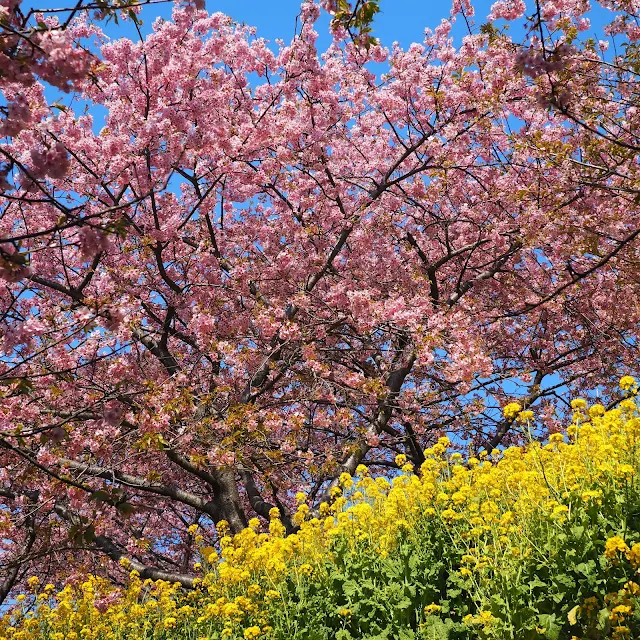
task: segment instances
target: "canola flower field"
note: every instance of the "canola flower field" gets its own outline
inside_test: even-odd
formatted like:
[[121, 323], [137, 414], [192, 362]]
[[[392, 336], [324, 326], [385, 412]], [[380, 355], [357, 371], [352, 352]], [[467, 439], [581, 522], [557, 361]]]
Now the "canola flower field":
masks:
[[[464, 640], [482, 639], [632, 640], [640, 637], [640, 407], [636, 402], [637, 384], [628, 375], [620, 382], [629, 397], [612, 410], [577, 399], [572, 402], [574, 420], [564, 433], [553, 434], [546, 443], [535, 443], [465, 460], [460, 453], [450, 453], [447, 437], [425, 452], [426, 461], [418, 471], [401, 456], [396, 459], [403, 473], [391, 480], [371, 476], [366, 467], [359, 467], [355, 478], [344, 474], [331, 504], [321, 504], [320, 514], [312, 514], [301, 493], [295, 520], [300, 530], [288, 537], [274, 509], [266, 532], [257, 519], [238, 535], [230, 536], [224, 522], [218, 526], [218, 537], [210, 546], [196, 526], [189, 531], [199, 545], [201, 560], [194, 567], [201, 577], [195, 590], [185, 591], [174, 583], [142, 581], [136, 571], [131, 571], [127, 588], [118, 590], [96, 575], [58, 590], [31, 577], [28, 592], [18, 596], [18, 605], [0, 620], [0, 640], [206, 640], [272, 638], [281, 640], [380, 639]], [[513, 402], [503, 410], [517, 417], [525, 432], [532, 415]]]

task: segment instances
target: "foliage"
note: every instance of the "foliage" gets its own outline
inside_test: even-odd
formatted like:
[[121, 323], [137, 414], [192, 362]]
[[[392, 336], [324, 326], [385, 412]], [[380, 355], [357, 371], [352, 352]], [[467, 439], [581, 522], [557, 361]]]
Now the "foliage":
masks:
[[[339, 39], [343, 31], [351, 36], [357, 44], [363, 45], [367, 49], [379, 42], [371, 35], [374, 16], [380, 11], [379, 0], [356, 0], [354, 7], [346, 0], [325, 0], [321, 3], [332, 16], [331, 26], [335, 36]], [[353, 29], [357, 30], [354, 39]]]
[[573, 422], [565, 434], [555, 432], [544, 445], [536, 442], [464, 461], [444, 437], [426, 452], [419, 474], [401, 458], [402, 472], [391, 480], [373, 476], [362, 466], [354, 478], [344, 474], [330, 504], [322, 503], [319, 514], [313, 514], [301, 495], [296, 517], [301, 529], [288, 537], [274, 509], [268, 533], [260, 532], [258, 522], [232, 537], [222, 522], [217, 549], [206, 547], [196, 526], [190, 530], [200, 546], [199, 581], [194, 590], [185, 594], [177, 583], [142, 581], [135, 570], [121, 593], [102, 578], [79, 578], [54, 596], [53, 584], [42, 588], [35, 576], [20, 605], [0, 622], [1, 640], [115, 639], [276, 638], [281, 640], [341, 638], [450, 640], [627, 639], [640, 635], [640, 587], [636, 581], [640, 565], [640, 410], [631, 396], [609, 412], [601, 404], [587, 408], [585, 400], [574, 400]]

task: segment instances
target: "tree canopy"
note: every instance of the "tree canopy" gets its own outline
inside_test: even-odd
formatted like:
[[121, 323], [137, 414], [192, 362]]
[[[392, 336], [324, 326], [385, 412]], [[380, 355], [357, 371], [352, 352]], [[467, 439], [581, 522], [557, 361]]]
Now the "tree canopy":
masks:
[[[636, 368], [639, 294], [638, 55], [635, 3], [601, 0], [601, 8], [612, 12], [607, 34], [616, 47], [589, 38], [588, 3], [578, 0], [535, 3], [507, 0], [496, 2], [486, 23], [474, 28], [471, 3], [455, 1], [452, 16], [405, 50], [375, 42], [366, 28], [378, 5], [373, 2], [349, 39], [353, 7], [334, 6], [336, 42], [324, 53], [316, 48], [318, 4], [302, 3], [299, 31], [289, 44], [272, 45], [225, 15], [177, 5], [170, 21], [157, 21], [148, 38], [105, 41], [96, 55], [77, 48], [79, 40], [100, 35], [99, 27], [75, 18], [61, 33], [78, 63], [77, 78], [36, 69], [28, 79], [1, 73], [5, 107], [0, 152], [4, 157], [0, 199], [0, 384], [0, 592], [4, 598], [30, 572], [60, 578], [89, 569], [118, 581], [123, 557], [145, 576], [193, 584], [191, 524], [215, 540], [215, 524], [225, 519], [236, 532], [277, 506], [290, 532], [296, 492], [304, 492], [313, 509], [328, 499], [340, 476], [365, 463], [374, 473], [394, 470], [398, 453], [420, 468], [426, 448], [447, 432], [459, 449], [476, 451], [518, 441], [521, 410], [535, 412], [539, 435], [557, 429], [558, 390], [567, 386], [580, 392], [593, 389], [614, 404], [619, 377]], [[89, 108], [84, 114], [49, 106], [40, 79], [76, 93]], [[452, 23], [466, 18], [470, 31], [458, 44], [451, 36]], [[520, 42], [506, 28], [512, 23], [525, 33]], [[46, 31], [38, 42], [57, 41], [56, 31]], [[501, 411], [515, 398], [519, 411]]]

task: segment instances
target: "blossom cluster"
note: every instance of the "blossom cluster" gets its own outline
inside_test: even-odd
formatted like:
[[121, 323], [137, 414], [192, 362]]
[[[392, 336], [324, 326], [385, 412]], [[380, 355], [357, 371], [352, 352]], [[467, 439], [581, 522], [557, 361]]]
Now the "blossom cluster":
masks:
[[566, 68], [569, 56], [575, 52], [573, 47], [565, 43], [561, 43], [549, 55], [532, 47], [520, 50], [515, 57], [515, 64], [525, 75], [535, 78], [545, 73], [559, 72]]

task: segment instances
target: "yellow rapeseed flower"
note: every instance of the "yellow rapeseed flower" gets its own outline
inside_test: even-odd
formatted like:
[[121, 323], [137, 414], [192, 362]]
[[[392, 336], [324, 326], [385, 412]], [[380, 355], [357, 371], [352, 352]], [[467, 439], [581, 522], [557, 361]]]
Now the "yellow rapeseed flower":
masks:
[[517, 421], [523, 424], [524, 424], [533, 420], [534, 416], [534, 415], [533, 411], [529, 410], [524, 410], [526, 411], [521, 411], [517, 416]]
[[619, 553], [626, 553], [629, 549], [624, 540], [624, 539], [619, 536], [614, 536], [606, 541], [605, 546], [605, 550], [604, 555], [611, 560], [616, 560]]
[[640, 568], [640, 543], [635, 543], [631, 548], [626, 550], [626, 556], [629, 561], [635, 570], [636, 569]]
[[503, 414], [506, 418], [510, 419], [514, 418], [521, 412], [522, 408], [520, 404], [516, 402], [512, 402], [503, 407]]
[[175, 627], [177, 623], [177, 619], [174, 617], [166, 617], [164, 621], [164, 628], [166, 629], [170, 629], [175, 628]]
[[581, 410], [586, 408], [587, 406], [586, 400], [585, 400], [581, 398], [576, 398], [571, 401], [571, 407], [575, 410]]
[[636, 380], [631, 376], [623, 376], [620, 380], [619, 385], [622, 390], [629, 390], [636, 384]]

